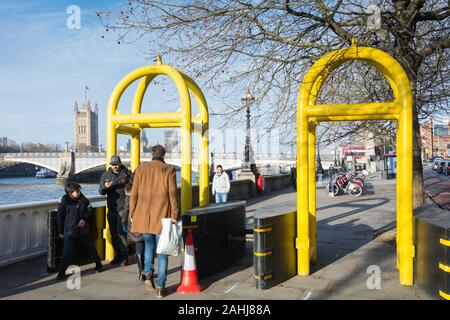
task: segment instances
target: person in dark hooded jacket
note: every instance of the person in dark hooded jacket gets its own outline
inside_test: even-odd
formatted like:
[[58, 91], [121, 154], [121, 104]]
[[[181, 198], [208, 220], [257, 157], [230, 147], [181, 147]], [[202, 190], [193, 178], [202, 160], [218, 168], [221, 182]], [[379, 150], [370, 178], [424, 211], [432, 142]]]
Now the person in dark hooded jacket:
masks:
[[111, 157], [108, 170], [102, 174], [100, 182], [99, 191], [100, 195], [107, 195], [107, 204], [108, 212], [107, 216], [111, 238], [112, 245], [114, 249], [115, 255], [114, 259], [111, 262], [111, 264], [117, 264], [128, 265], [128, 249], [127, 234], [123, 229], [120, 213], [124, 210], [126, 196], [124, 189], [131, 179], [131, 172], [126, 167], [122, 165], [120, 157], [116, 155]]
[[90, 238], [89, 231], [89, 221], [92, 215], [92, 207], [88, 199], [80, 192], [81, 186], [78, 184], [69, 182], [65, 187], [66, 194], [59, 201], [57, 216], [57, 227], [60, 239], [63, 239], [63, 247], [61, 261], [59, 271], [56, 279], [61, 280], [65, 279], [65, 272], [70, 262], [70, 258], [75, 242], [78, 241], [87, 251], [91, 260], [96, 263], [95, 271], [99, 273], [102, 269], [101, 260]]

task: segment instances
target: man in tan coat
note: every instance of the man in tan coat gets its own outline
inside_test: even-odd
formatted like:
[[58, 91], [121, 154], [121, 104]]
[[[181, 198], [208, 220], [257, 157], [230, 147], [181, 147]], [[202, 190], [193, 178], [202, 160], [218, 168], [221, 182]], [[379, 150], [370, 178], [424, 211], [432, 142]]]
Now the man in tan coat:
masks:
[[[133, 185], [130, 196], [130, 215], [132, 220], [131, 232], [141, 233], [144, 235], [145, 249], [144, 273], [146, 276], [145, 286], [147, 290], [156, 289], [153, 281], [154, 265], [154, 257], [162, 227], [162, 218], [171, 218], [174, 224], [179, 217], [179, 212], [177, 198], [176, 172], [174, 168], [164, 162], [165, 148], [160, 145], [152, 146], [152, 161], [146, 164], [140, 165], [136, 168], [134, 178]], [[158, 254], [158, 273], [156, 293], [158, 298], [165, 296], [165, 287], [168, 263], [168, 255]]]

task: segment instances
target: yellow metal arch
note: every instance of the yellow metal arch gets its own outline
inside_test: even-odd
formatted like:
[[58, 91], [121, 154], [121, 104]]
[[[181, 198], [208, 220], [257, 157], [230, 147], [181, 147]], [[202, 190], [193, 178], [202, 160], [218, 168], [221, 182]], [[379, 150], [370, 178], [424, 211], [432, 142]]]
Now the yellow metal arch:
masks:
[[[315, 129], [317, 124], [322, 121], [384, 120], [396, 121], [398, 125], [397, 134], [397, 232], [397, 264], [400, 274], [400, 283], [404, 285], [413, 285], [413, 259], [414, 255], [413, 234], [412, 173], [412, 100], [410, 84], [407, 76], [400, 64], [388, 54], [380, 50], [367, 47], [357, 47], [354, 43], [350, 48], [333, 51], [320, 59], [313, 65], [304, 78], [298, 95], [297, 114], [297, 168], [298, 172], [297, 187], [297, 233], [296, 246], [298, 258], [297, 270], [299, 275], [305, 276], [310, 274], [310, 261], [317, 260], [316, 239], [316, 199], [315, 176]], [[393, 102], [355, 104], [338, 104], [316, 105], [316, 101], [321, 88], [329, 74], [340, 65], [351, 60], [361, 60], [375, 67], [385, 76], [393, 91], [394, 98]]]
[[[192, 208], [192, 178], [191, 174], [192, 146], [191, 133], [196, 132], [200, 134], [199, 175], [199, 205], [203, 206], [209, 204], [209, 154], [208, 150], [209, 146], [208, 131], [209, 123], [208, 108], [205, 97], [196, 83], [189, 77], [182, 72], [168, 65], [163, 64], [159, 56], [157, 64], [136, 69], [125, 76], [115, 87], [108, 102], [107, 119], [107, 146], [106, 165], [108, 169], [110, 157], [117, 153], [117, 134], [131, 135], [131, 144], [130, 165], [133, 172], [140, 163], [140, 137], [142, 128], [158, 128], [179, 127], [181, 131], [181, 214]], [[180, 96], [180, 109], [175, 112], [141, 113], [142, 102], [146, 91], [152, 80], [159, 75], [167, 75], [174, 83]], [[117, 109], [122, 95], [131, 84], [141, 78], [136, 90], [132, 106], [131, 114], [120, 114]], [[106, 248], [106, 259], [111, 260], [115, 257], [111, 242], [108, 223], [105, 230]], [[199, 109], [199, 114], [192, 118], [191, 107], [190, 93], [192, 93], [197, 102]]]

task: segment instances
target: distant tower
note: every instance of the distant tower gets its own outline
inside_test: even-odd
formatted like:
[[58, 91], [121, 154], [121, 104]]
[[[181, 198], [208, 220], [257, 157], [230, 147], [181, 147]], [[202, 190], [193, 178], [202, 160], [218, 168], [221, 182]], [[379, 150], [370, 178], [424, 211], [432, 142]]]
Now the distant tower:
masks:
[[149, 144], [148, 139], [147, 139], [145, 130], [143, 128], [141, 135], [141, 152], [149, 152]]
[[97, 152], [99, 147], [98, 130], [98, 106], [96, 102], [93, 110], [91, 110], [90, 100], [86, 100], [79, 111], [77, 101], [75, 101], [74, 108], [74, 128], [75, 146], [77, 150], [83, 152], [88, 151]]
[[126, 149], [127, 153], [131, 152], [131, 139], [128, 139], [128, 141], [126, 145]]
[[169, 129], [164, 131], [164, 146], [166, 150], [166, 152], [170, 153], [171, 152], [177, 152], [178, 142], [178, 134], [177, 130], [173, 129]]

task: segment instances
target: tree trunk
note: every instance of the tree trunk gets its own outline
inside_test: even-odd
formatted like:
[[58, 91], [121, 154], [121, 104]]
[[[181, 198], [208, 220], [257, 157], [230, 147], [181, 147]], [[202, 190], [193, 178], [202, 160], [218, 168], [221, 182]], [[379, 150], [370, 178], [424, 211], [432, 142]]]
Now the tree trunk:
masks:
[[413, 89], [413, 209], [420, 207], [424, 205], [424, 197], [423, 172], [421, 153], [422, 148], [421, 143], [420, 127], [417, 107], [415, 94], [416, 82], [411, 80], [411, 87], [415, 89]]

